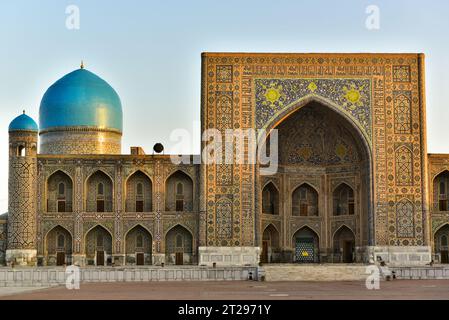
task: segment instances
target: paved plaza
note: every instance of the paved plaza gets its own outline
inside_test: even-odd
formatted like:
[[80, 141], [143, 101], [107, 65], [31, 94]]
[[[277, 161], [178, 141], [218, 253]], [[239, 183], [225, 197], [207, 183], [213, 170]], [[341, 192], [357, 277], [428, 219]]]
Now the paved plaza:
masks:
[[40, 289], [34, 288], [29, 288], [30, 291], [4, 287], [0, 289], [0, 299], [28, 300], [53, 299], [59, 300], [82, 299], [105, 299], [174, 300], [184, 299], [199, 300], [283, 300], [287, 299], [296, 300], [336, 299], [334, 300], [362, 299], [391, 300], [396, 299], [407, 300], [418, 299], [441, 300], [449, 299], [449, 280], [397, 280], [388, 282], [382, 281], [379, 290], [367, 290], [364, 282], [353, 281], [317, 282], [255, 282], [251, 281], [201, 282], [137, 282], [103, 283], [89, 283], [81, 284], [80, 290], [69, 290], [64, 287], [57, 287]]

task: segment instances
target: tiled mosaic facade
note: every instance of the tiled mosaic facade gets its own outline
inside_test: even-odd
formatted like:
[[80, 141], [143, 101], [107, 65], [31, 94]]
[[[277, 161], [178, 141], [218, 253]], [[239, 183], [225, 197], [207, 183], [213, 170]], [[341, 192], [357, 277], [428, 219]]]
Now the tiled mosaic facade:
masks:
[[121, 154], [121, 132], [108, 130], [103, 130], [96, 128], [83, 128], [71, 127], [69, 128], [58, 128], [54, 130], [49, 129], [40, 132], [39, 137], [41, 154]]
[[[346, 118], [359, 132], [359, 139], [369, 150], [368, 177], [372, 188], [367, 190], [369, 206], [367, 221], [369, 244], [379, 246], [421, 246], [430, 244], [424, 231], [426, 224], [426, 203], [425, 168], [426, 146], [425, 139], [423, 55], [413, 54], [241, 54], [207, 53], [203, 55], [202, 110], [202, 129], [213, 128], [241, 128], [274, 128], [293, 112], [312, 101], [318, 102]], [[264, 227], [260, 218], [261, 184], [256, 166], [244, 164], [231, 166], [225, 171], [211, 165], [205, 166], [204, 207], [206, 211], [207, 228], [200, 236], [200, 244], [205, 245], [260, 245], [260, 236], [254, 234], [254, 230], [260, 230], [260, 235]], [[224, 242], [217, 227], [218, 215], [221, 211], [218, 200], [223, 197], [232, 199], [232, 220], [235, 225], [231, 238]], [[414, 222], [404, 228], [398, 228], [396, 223], [406, 217]], [[227, 101], [226, 113], [218, 112], [217, 105], [222, 105], [222, 101]], [[407, 206], [397, 206], [407, 200]], [[315, 224], [310, 220], [309, 224], [312, 229]]]
[[[211, 129], [280, 129], [280, 170], [272, 176], [262, 176], [259, 164], [173, 164], [167, 155], [121, 155], [121, 133], [90, 128], [85, 130], [49, 131], [40, 133], [41, 154], [31, 157], [10, 157], [10, 208], [8, 226], [8, 248], [37, 248], [38, 264], [57, 264], [59, 250], [65, 250], [67, 263], [96, 264], [101, 257], [96, 252], [105, 251], [104, 263], [135, 264], [142, 258], [145, 264], [180, 263], [244, 262], [238, 259], [255, 254], [257, 246], [280, 261], [298, 261], [300, 255], [308, 250], [314, 256], [303, 258], [315, 261], [340, 262], [348, 260], [344, 247], [349, 242], [355, 245], [353, 260], [366, 261], [368, 248], [407, 248], [412, 253], [435, 243], [434, 234], [447, 224], [449, 217], [441, 208], [442, 195], [436, 192], [434, 178], [449, 167], [444, 156], [430, 156], [428, 162], [426, 152], [424, 81], [424, 56], [417, 54], [253, 54], [207, 53], [202, 55], [202, 130]], [[17, 142], [24, 142], [35, 154], [37, 137], [16, 133], [9, 155], [16, 155]], [[302, 251], [298, 251], [297, 238], [313, 235], [313, 241]], [[438, 248], [444, 248], [443, 235], [438, 238]], [[59, 188], [62, 182], [65, 187], [63, 195]], [[199, 255], [202, 249], [206, 253], [203, 260]], [[232, 157], [240, 152], [234, 147]]]
[[[166, 252], [166, 244], [172, 234], [167, 232], [174, 227], [183, 228], [191, 235], [189, 249], [185, 254], [185, 262], [192, 263], [196, 261], [195, 236], [198, 232], [198, 200], [191, 195], [199, 186], [198, 165], [172, 165], [169, 156], [99, 155], [86, 156], [66, 155], [58, 156], [38, 155], [38, 199], [46, 199], [47, 185], [55, 175], [60, 176], [58, 172], [64, 172], [73, 182], [73, 212], [47, 212], [45, 201], [37, 200], [37, 232], [38, 256], [40, 263], [47, 264], [52, 262], [47, 251], [48, 233], [56, 227], [63, 227], [71, 235], [73, 244], [73, 253], [66, 259], [83, 264], [95, 264], [96, 237], [90, 231], [97, 227], [105, 234], [105, 263], [127, 264], [136, 264], [135, 252], [130, 253], [130, 241], [135, 242], [132, 231], [139, 226], [148, 232], [144, 242], [151, 236], [151, 247], [145, 246], [145, 264], [168, 262], [169, 256], [158, 261], [158, 254], [164, 256]], [[188, 193], [185, 198], [193, 200], [186, 202], [185, 211], [178, 212], [173, 208], [164, 206], [171, 201], [171, 192], [168, 188], [178, 182], [191, 185], [190, 190], [187, 186], [183, 191]], [[154, 199], [151, 206], [143, 205], [143, 212], [135, 212], [135, 205], [130, 205], [132, 195], [136, 186], [130, 184], [133, 180], [136, 184], [146, 179], [151, 180], [144, 187], [144, 199]], [[110, 204], [105, 204], [105, 212], [96, 212], [96, 184], [103, 182], [105, 198], [110, 200]]]

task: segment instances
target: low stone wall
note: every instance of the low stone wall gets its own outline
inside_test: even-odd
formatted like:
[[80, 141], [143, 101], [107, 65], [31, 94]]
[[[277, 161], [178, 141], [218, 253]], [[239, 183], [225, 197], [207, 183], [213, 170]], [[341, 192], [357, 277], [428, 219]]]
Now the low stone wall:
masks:
[[276, 264], [278, 265], [271, 264], [262, 266], [264, 272], [266, 281], [357, 281], [366, 280], [367, 276], [367, 265], [357, 264]]
[[[253, 280], [257, 280], [257, 267], [220, 267], [214, 268], [193, 266], [177, 267], [158, 267], [131, 267], [124, 268], [118, 267], [84, 267], [80, 268], [80, 283], [93, 282], [112, 282], [131, 281], [135, 282], [144, 281], [217, 281], [248, 280], [252, 276]], [[17, 267], [13, 268], [3, 267], [0, 270], [0, 286], [50, 286], [65, 285], [67, 277], [71, 274], [66, 274], [66, 269], [62, 267]]]
[[449, 266], [431, 266], [433, 267], [427, 266], [429, 267], [391, 267], [390, 270], [395, 272], [396, 279], [449, 279]]

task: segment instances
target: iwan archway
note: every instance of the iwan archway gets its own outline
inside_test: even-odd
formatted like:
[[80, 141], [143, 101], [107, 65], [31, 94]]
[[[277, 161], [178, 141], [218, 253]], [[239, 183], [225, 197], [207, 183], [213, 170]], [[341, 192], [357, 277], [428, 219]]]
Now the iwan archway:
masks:
[[[281, 262], [340, 262], [342, 253], [334, 247], [334, 234], [344, 225], [354, 231], [354, 259], [344, 259], [345, 262], [367, 262], [367, 247], [374, 243], [373, 209], [371, 200], [373, 192], [371, 145], [367, 135], [355, 120], [343, 109], [321, 98], [313, 96], [304, 99], [286, 108], [270, 121], [265, 127], [270, 133], [267, 145], [268, 153], [278, 152], [278, 167], [276, 173], [266, 176], [261, 164], [256, 185], [258, 189], [258, 225], [282, 225], [280, 238]], [[276, 216], [266, 214], [261, 209], [261, 205], [265, 201], [261, 186], [266, 185], [267, 181], [274, 181], [279, 187], [280, 214]], [[301, 241], [292, 241], [299, 229], [304, 225], [311, 226], [319, 239], [319, 246], [314, 246], [313, 259], [299, 259], [310, 255]], [[258, 230], [257, 240], [262, 247], [262, 230]], [[273, 140], [273, 129], [277, 130], [278, 144]]]

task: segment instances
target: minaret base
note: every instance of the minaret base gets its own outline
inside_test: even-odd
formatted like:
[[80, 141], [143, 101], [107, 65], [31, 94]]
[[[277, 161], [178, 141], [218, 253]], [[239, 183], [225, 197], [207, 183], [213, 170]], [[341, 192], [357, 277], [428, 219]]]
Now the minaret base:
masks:
[[33, 249], [9, 249], [7, 250], [6, 251], [6, 260], [7, 266], [11, 266], [12, 264], [15, 266], [36, 266], [37, 262], [37, 250]]

